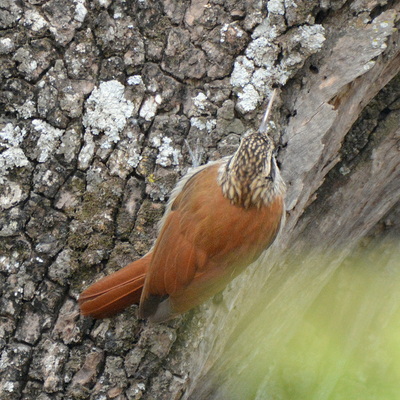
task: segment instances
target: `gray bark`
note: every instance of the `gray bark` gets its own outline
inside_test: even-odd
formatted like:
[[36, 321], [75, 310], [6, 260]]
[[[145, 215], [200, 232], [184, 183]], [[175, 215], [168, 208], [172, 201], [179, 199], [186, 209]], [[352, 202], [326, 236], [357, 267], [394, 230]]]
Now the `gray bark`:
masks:
[[[375, 376], [385, 389], [372, 391], [368, 371], [378, 366], [396, 364], [399, 351], [389, 346], [385, 328], [398, 322], [399, 252], [376, 241], [398, 241], [400, 230], [400, 44], [398, 32], [400, 5], [398, 1], [213, 1], [116, 1], [4, 0], [0, 8], [0, 111], [0, 297], [0, 399], [294, 399], [349, 398], [349, 389], [362, 398], [394, 398], [399, 388], [390, 371], [380, 369]], [[232, 154], [246, 130], [256, 128], [273, 85], [282, 86], [273, 116], [282, 174], [288, 186], [286, 223], [275, 245], [256, 263], [229, 285], [219, 301], [213, 300], [168, 324], [152, 325], [136, 319], [136, 306], [111, 320], [95, 321], [79, 316], [77, 298], [81, 290], [100, 277], [145, 254], [152, 245], [169, 191], [190, 166]], [[338, 328], [343, 356], [335, 359], [326, 349], [316, 365], [307, 364], [313, 348], [304, 336], [306, 331], [314, 344], [320, 340], [312, 315], [321, 315], [325, 325]], [[346, 387], [346, 367], [365, 346], [368, 360], [362, 359], [362, 372], [352, 370]], [[299, 364], [284, 364], [298, 353], [305, 359]], [[373, 338], [374, 346], [367, 346], [366, 336]]]

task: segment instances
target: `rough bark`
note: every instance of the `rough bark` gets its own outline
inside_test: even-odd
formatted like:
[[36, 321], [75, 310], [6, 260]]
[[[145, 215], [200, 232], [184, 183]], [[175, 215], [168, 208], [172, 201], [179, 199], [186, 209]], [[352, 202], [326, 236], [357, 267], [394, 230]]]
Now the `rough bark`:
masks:
[[[283, 370], [277, 359], [301, 334], [306, 316], [332, 291], [351, 297], [354, 290], [343, 270], [355, 257], [390, 272], [390, 279], [377, 278], [379, 286], [370, 286], [388, 299], [380, 302], [367, 295], [354, 310], [337, 303], [332, 308], [364, 322], [349, 324], [350, 339], [345, 342], [345, 356], [358, 351], [357, 340], [367, 333], [366, 323], [388, 324], [399, 309], [396, 293], [400, 267], [392, 248], [365, 255], [365, 246], [375, 249], [372, 238], [398, 238], [400, 231], [400, 79], [399, 2], [378, 0], [332, 1], [208, 1], [3, 0], [0, 10], [0, 111], [0, 305], [0, 399], [13, 399], [237, 399], [329, 398], [340, 381], [341, 359], [321, 370], [333, 373], [330, 381], [323, 376], [313, 384], [300, 377], [306, 395], [293, 394], [298, 371]], [[116, 318], [96, 321], [80, 317], [76, 300], [81, 290], [96, 279], [145, 254], [153, 242], [169, 191], [190, 166], [233, 153], [244, 131], [257, 126], [272, 85], [281, 85], [280, 99], [274, 113], [280, 165], [287, 185], [287, 222], [275, 246], [224, 291], [222, 301], [211, 300], [197, 310], [167, 324], [153, 325], [137, 320], [135, 306]], [[368, 386], [357, 380], [360, 393], [367, 399]], [[260, 350], [270, 357], [257, 364]]]

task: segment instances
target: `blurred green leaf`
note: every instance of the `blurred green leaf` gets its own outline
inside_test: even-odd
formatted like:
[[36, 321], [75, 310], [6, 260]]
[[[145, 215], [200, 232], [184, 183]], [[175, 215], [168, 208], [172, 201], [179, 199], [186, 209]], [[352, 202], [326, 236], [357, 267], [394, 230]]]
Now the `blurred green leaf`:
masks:
[[[290, 311], [313, 283], [304, 279], [293, 298], [286, 297], [287, 304], [279, 304], [280, 314], [275, 311], [271, 317], [268, 302], [258, 309], [249, 318], [250, 323], [233, 340], [221, 362], [227, 366], [227, 375], [237, 372], [229, 369], [229, 365], [238, 364], [243, 367], [229, 391], [228, 399], [321, 400], [400, 400], [400, 249], [397, 243], [380, 243], [354, 253], [337, 269], [320, 293], [303, 315], [294, 317]], [[292, 319], [295, 329], [287, 332], [282, 327], [289, 326]], [[321, 255], [321, 268], [329, 261]], [[300, 268], [308, 268], [306, 256]], [[315, 264], [315, 255], [308, 261]]]

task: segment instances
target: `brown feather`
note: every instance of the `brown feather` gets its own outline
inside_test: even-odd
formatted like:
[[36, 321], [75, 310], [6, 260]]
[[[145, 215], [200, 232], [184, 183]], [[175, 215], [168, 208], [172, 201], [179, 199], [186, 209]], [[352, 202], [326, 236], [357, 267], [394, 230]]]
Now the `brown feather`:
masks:
[[146, 256], [130, 264], [118, 271], [110, 275], [103, 278], [86, 289], [79, 297], [79, 302], [82, 314], [91, 316], [95, 318], [107, 318], [122, 311], [131, 304], [139, 303], [142, 290], [144, 283], [146, 272], [149, 266], [152, 254], [148, 253]]
[[[217, 182], [219, 164], [204, 169], [192, 177], [186, 184], [174, 202], [162, 228], [154, 248], [152, 261], [149, 268], [140, 302], [140, 316], [145, 319], [152, 316], [148, 313], [155, 310], [155, 298], [162, 302], [169, 296], [168, 312], [172, 315], [166, 315], [164, 319], [170, 318], [177, 314], [187, 311], [223, 289], [225, 285], [242, 271], [244, 267], [255, 261], [272, 242], [278, 232], [283, 211], [283, 199], [279, 196], [267, 206], [245, 208], [231, 204], [230, 200], [223, 196], [221, 188]], [[151, 302], [151, 307], [146, 306], [146, 301]]]

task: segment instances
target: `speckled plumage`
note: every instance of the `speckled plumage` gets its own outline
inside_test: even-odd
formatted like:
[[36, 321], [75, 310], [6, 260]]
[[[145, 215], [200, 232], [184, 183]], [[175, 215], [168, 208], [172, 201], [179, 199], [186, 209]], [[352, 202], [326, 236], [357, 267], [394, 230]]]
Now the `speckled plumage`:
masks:
[[253, 206], [260, 207], [263, 205], [267, 205], [278, 195], [282, 195], [285, 190], [285, 186], [281, 177], [273, 155], [274, 146], [271, 140], [265, 133], [258, 132], [249, 134], [244, 138], [235, 154], [229, 159], [225, 165], [221, 165], [218, 181], [222, 188], [223, 194], [233, 204], [246, 208]]

